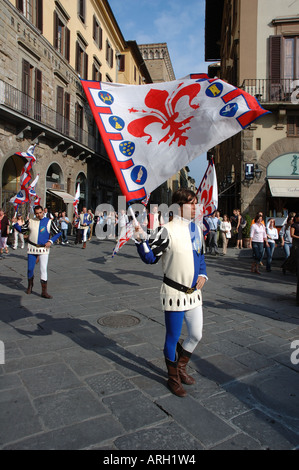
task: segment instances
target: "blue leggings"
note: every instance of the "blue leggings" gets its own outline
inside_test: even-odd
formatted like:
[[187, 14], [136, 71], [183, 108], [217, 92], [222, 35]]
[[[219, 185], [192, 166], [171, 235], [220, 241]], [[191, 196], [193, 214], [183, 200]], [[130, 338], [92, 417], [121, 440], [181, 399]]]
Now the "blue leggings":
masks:
[[176, 361], [176, 349], [181, 333], [184, 319], [187, 326], [188, 334], [187, 338], [184, 340], [183, 347], [186, 351], [192, 353], [201, 339], [202, 335], [203, 318], [202, 315], [202, 307], [199, 306], [194, 309], [186, 311], [165, 311], [165, 317], [166, 335], [164, 347], [164, 356], [171, 361]]
[[36, 255], [34, 254], [28, 254], [28, 272], [27, 270], [28, 279], [32, 278], [34, 274], [34, 269], [36, 265], [37, 258], [39, 255], [40, 272], [41, 280], [47, 281], [47, 271], [48, 259], [49, 255], [47, 254]]

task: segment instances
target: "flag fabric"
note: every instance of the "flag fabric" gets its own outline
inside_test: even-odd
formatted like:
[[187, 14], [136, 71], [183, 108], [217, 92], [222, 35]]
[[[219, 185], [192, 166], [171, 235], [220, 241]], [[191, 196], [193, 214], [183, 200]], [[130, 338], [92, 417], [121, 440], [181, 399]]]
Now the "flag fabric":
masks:
[[267, 113], [253, 96], [219, 79], [211, 79], [205, 74], [194, 74], [180, 80], [136, 86], [81, 80], [83, 88], [123, 194], [128, 202], [145, 199], [147, 195], [195, 158], [242, 130], [259, 117]]
[[20, 191], [14, 196], [10, 200], [14, 207], [17, 212], [18, 206], [26, 203], [30, 201], [30, 210], [32, 210], [33, 206], [40, 204], [40, 199], [37, 195], [35, 191], [35, 187], [39, 178], [39, 175], [29, 184], [32, 179], [31, 171], [33, 166], [36, 161], [36, 158], [33, 154], [36, 145], [31, 145], [26, 152], [16, 152], [16, 154], [27, 159], [28, 160], [21, 172], [20, 179]]
[[78, 183], [76, 193], [74, 199], [74, 203], [73, 201], [74, 210], [77, 217], [78, 215], [78, 205], [80, 197], [80, 183]]
[[119, 239], [113, 251], [112, 256], [113, 258], [115, 254], [117, 254], [124, 244], [128, 242], [132, 237], [134, 233], [134, 221], [130, 221], [126, 226], [126, 232], [124, 236], [120, 238]]
[[28, 190], [30, 206], [30, 212], [34, 212], [34, 206], [40, 205], [40, 197], [36, 194], [35, 187], [37, 183], [39, 178], [39, 174], [38, 174], [32, 183], [29, 185]]
[[209, 162], [207, 169], [203, 177], [199, 187], [196, 194], [197, 194], [199, 203], [203, 207], [201, 224], [202, 224], [203, 231], [204, 235], [207, 235], [209, 231], [209, 225], [205, 219], [207, 217], [213, 214], [217, 210], [218, 206], [218, 189], [215, 165], [212, 158]]
[[198, 189], [196, 193], [198, 197], [198, 202], [203, 205], [203, 217], [210, 215], [217, 210], [218, 204], [218, 189], [216, 173], [215, 166], [213, 159], [212, 158], [209, 162], [207, 169], [203, 177]]
[[28, 189], [24, 188], [26, 189], [21, 189], [17, 194], [10, 199], [10, 202], [14, 204], [15, 208], [16, 207], [19, 205], [21, 205], [27, 203], [29, 200], [29, 194]]

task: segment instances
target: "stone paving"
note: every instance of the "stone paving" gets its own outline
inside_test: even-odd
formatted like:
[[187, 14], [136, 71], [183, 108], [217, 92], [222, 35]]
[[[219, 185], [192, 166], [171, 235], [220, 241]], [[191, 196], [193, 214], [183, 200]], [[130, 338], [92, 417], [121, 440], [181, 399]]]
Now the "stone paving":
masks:
[[80, 245], [54, 246], [50, 254], [48, 291], [54, 298], [48, 301], [40, 297], [39, 271], [37, 265], [33, 295], [25, 295], [27, 257], [24, 249], [12, 250], [0, 259], [1, 339], [5, 349], [5, 363], [0, 366], [0, 449], [69, 449], [174, 451], [225, 450], [290, 450], [299, 448], [299, 363], [299, 308], [295, 302], [296, 278], [292, 275], [283, 275], [280, 268], [282, 260], [279, 252], [274, 258], [272, 272], [267, 273], [263, 267], [261, 276], [250, 273], [251, 251], [229, 248], [227, 256], [206, 256], [209, 280], [204, 287], [204, 326], [203, 339], [193, 354], [189, 370], [196, 380], [196, 386], [186, 386], [189, 395], [183, 399], [172, 395], [166, 386], [166, 371], [163, 357], [164, 323], [159, 301], [159, 292], [162, 276], [161, 265], [147, 266], [139, 260], [133, 243], [129, 241], [115, 257], [110, 257], [115, 243], [111, 240], [100, 241], [94, 237], [83, 251]]

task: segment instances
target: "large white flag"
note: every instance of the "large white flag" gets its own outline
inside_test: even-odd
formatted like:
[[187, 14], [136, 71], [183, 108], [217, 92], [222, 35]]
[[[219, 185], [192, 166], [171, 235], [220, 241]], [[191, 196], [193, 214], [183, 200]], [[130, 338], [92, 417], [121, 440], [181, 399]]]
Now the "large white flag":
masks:
[[205, 74], [197, 74], [180, 80], [136, 86], [80, 80], [123, 194], [125, 195], [127, 202], [144, 199], [148, 194], [194, 159], [216, 145], [237, 133], [268, 111], [261, 108], [257, 100], [247, 93], [219, 79], [211, 79]]

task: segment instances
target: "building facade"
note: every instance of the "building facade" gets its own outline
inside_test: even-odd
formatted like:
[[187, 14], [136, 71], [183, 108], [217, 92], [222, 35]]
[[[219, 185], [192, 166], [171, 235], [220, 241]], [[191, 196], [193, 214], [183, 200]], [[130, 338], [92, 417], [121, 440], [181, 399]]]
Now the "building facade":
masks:
[[299, 119], [297, 89], [299, 85], [299, 18], [297, 2], [283, 2], [279, 0], [206, 0], [206, 26], [205, 49], [206, 61], [214, 62], [209, 71], [211, 77], [217, 76], [246, 91], [258, 99], [262, 107], [268, 110], [269, 114], [265, 115], [237, 135], [211, 150], [215, 159], [219, 190], [219, 208], [230, 214], [235, 207], [240, 208], [242, 213], [249, 213], [252, 218], [260, 210], [267, 216], [276, 216], [278, 227], [287, 212], [297, 211], [299, 200], [299, 167], [297, 163], [299, 158]]
[[32, 169], [33, 178], [39, 174], [36, 190], [43, 206], [48, 206], [51, 211], [66, 209], [71, 216], [76, 184], [80, 181], [80, 206], [85, 205], [93, 209], [99, 204], [108, 202], [116, 206], [117, 197], [120, 193], [116, 179], [87, 103], [79, 78], [91, 80], [137, 84], [148, 83], [152, 81], [136, 44], [132, 41], [126, 43], [107, 0], [2, 0], [0, 4], [0, 185], [0, 205], [9, 210], [9, 199], [19, 191], [21, 171], [27, 161], [14, 153], [26, 151], [31, 144], [36, 144], [34, 154], [37, 160]]

